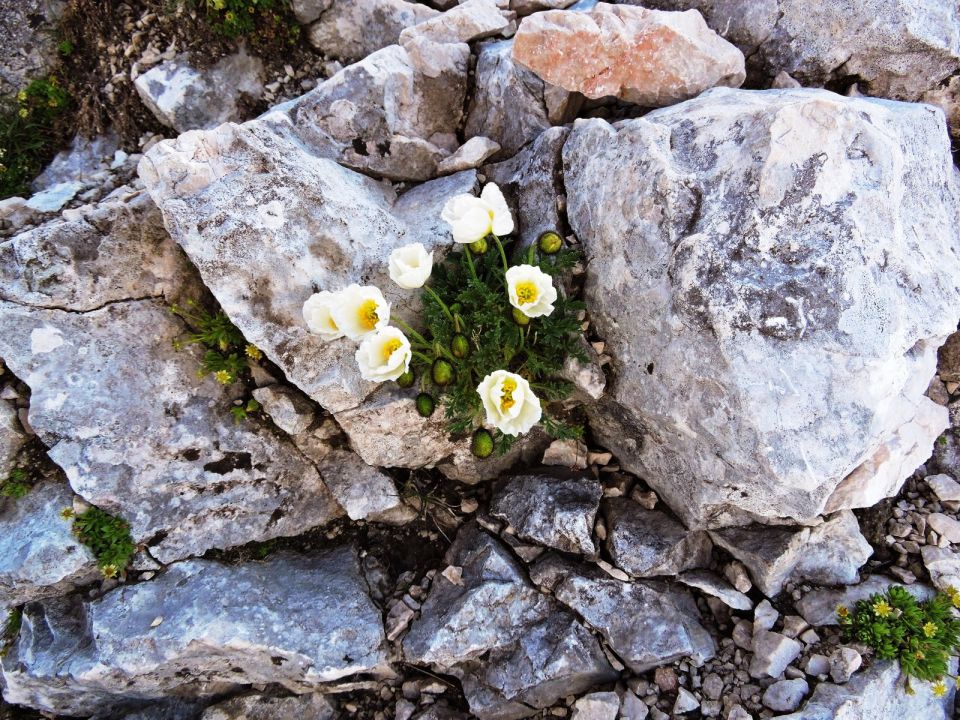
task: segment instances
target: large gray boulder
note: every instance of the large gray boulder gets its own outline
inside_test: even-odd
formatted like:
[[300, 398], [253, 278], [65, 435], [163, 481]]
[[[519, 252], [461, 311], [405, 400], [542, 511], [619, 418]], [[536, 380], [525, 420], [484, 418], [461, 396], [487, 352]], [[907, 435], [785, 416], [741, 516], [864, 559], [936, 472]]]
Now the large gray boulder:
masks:
[[134, 540], [146, 543], [155, 557], [165, 562], [219, 548], [303, 532], [343, 514], [315, 468], [285, 437], [253, 423], [237, 424], [229, 412], [237, 392], [219, 385], [211, 376], [198, 379], [199, 349], [174, 350], [174, 341], [189, 329], [167, 309], [167, 301], [199, 295], [201, 286], [186, 258], [165, 233], [155, 206], [144, 193], [121, 194], [98, 206], [18, 236], [0, 245], [0, 267], [4, 280], [0, 303], [0, 357], [31, 389], [30, 424], [49, 449], [49, 456], [63, 468], [73, 489], [86, 500], [128, 520]]
[[501, 543], [471, 524], [462, 529], [446, 557], [448, 564], [460, 569], [459, 579], [452, 573], [438, 573], [423, 608], [402, 643], [406, 661], [427, 665], [460, 678], [473, 715], [488, 720], [525, 717], [567, 695], [585, 691], [593, 685], [615, 679], [617, 675], [606, 659], [596, 639], [571, 613], [561, 608], [532, 586], [522, 568]]
[[935, 370], [937, 346], [956, 328], [960, 295], [960, 203], [943, 115], [928, 106], [843, 97], [820, 90], [743, 91], [714, 88], [696, 99], [612, 126], [601, 120], [577, 121], [563, 151], [569, 219], [588, 256], [586, 297], [594, 328], [615, 361], [607, 399], [591, 410], [594, 435], [629, 469], [645, 477], [687, 525], [720, 526], [787, 517], [807, 523], [821, 513], [870, 505], [896, 492], [906, 477], [927, 458], [934, 440], [947, 425], [946, 411], [923, 395]]
[[79, 586], [97, 579], [100, 575], [95, 558], [87, 547], [81, 544], [71, 532], [71, 521], [61, 517], [61, 511], [72, 506], [74, 495], [65, 483], [45, 481], [33, 486], [24, 497], [16, 499], [0, 499], [0, 608], [17, 606], [26, 602], [67, 593]]
[[70, 598], [30, 604], [25, 608], [20, 636], [0, 665], [5, 700], [56, 714], [83, 715], [166, 696], [207, 697], [250, 684], [277, 683], [300, 693], [353, 674], [383, 672], [387, 660], [380, 612], [369, 598], [355, 548], [343, 547], [307, 557], [281, 553], [264, 562], [228, 565], [202, 559], [175, 564], [151, 581], [118, 588], [89, 603]]
[[821, 86], [833, 81], [857, 80], [869, 94], [905, 100], [918, 100], [925, 91], [936, 88], [941, 82], [960, 69], [960, 10], [953, 0], [725, 0], [617, 0], [623, 3], [675, 10], [694, 8], [703, 12], [709, 26], [740, 47], [748, 59], [748, 69], [769, 80], [783, 70], [806, 86]]
[[401, 0], [329, 0], [308, 30], [308, 41], [327, 57], [347, 62], [357, 61], [382, 48], [396, 43], [403, 30], [438, 16], [439, 12], [423, 4]]

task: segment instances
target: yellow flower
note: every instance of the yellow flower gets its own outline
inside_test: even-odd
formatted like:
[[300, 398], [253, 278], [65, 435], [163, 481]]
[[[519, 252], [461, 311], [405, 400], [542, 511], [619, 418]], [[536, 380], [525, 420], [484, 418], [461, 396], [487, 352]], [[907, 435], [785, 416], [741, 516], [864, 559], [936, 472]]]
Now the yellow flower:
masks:
[[931, 622], [927, 622], [923, 627], [924, 635], [928, 638], [932, 638], [936, 635], [938, 631], [938, 627], [935, 623]]
[[108, 578], [112, 578], [116, 577], [119, 572], [119, 570], [116, 565], [110, 564], [102, 567], [101, 570], [103, 575]]
[[850, 613], [849, 609], [843, 605], [839, 605], [836, 610], [837, 616], [841, 619], [845, 619], [849, 617]]
[[939, 680], [932, 685], [932, 692], [935, 697], [941, 698], [946, 694], [947, 690], [946, 684], [943, 680]]
[[925, 656], [923, 652], [918, 650], [915, 654], [914, 656], [916, 660], [924, 660]]
[[528, 318], [535, 318], [550, 315], [553, 311], [558, 296], [551, 277], [537, 267], [523, 264], [509, 268], [505, 274], [510, 304]]
[[877, 616], [883, 618], [889, 617], [892, 613], [892, 608], [886, 600], [880, 600], [873, 604], [872, 609]]
[[74, 516], [74, 512], [71, 507], [67, 507], [62, 509], [59, 514], [61, 518], [65, 519], [69, 519]]
[[17, 97], [18, 101], [22, 103], [26, 101], [28, 97], [27, 93], [25, 90], [21, 90], [17, 95]]
[[28, 117], [29, 113], [27, 109], [28, 108], [21, 108], [18, 113], [21, 118], [24, 118]]
[[945, 592], [949, 597], [954, 607], [960, 609], [960, 590], [959, 590], [952, 586], [949, 586]]
[[217, 381], [223, 385], [227, 385], [231, 383], [233, 379], [231, 373], [226, 370], [220, 370], [216, 372], [215, 371], [214, 375]]
[[254, 345], [248, 344], [245, 349], [245, 354], [250, 358], [254, 360], [259, 360], [263, 358], [263, 354], [261, 350]]

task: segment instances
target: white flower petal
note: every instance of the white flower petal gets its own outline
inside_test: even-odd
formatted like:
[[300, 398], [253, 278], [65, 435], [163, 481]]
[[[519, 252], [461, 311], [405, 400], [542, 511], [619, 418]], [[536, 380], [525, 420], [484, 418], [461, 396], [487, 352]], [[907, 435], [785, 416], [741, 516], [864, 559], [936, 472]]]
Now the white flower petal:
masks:
[[323, 291], [314, 294], [303, 304], [302, 314], [305, 322], [310, 332], [319, 335], [322, 339], [329, 341], [343, 337], [344, 333], [340, 330], [332, 316], [332, 310], [339, 302], [338, 294], [327, 291]]
[[409, 341], [400, 330], [388, 326], [377, 330], [366, 336], [358, 348], [355, 354], [361, 376], [366, 380], [376, 382], [398, 379], [408, 369], [412, 354]]
[[430, 276], [433, 264], [433, 253], [428, 253], [422, 243], [414, 243], [394, 250], [390, 254], [388, 263], [390, 277], [400, 287], [406, 289], [413, 289], [422, 287]]
[[333, 320], [341, 331], [351, 339], [358, 340], [371, 332], [384, 327], [390, 322], [390, 306], [379, 289], [373, 286], [361, 286], [354, 284], [337, 293], [337, 302], [332, 309]]
[[456, 196], [446, 203], [441, 214], [442, 219], [451, 225], [453, 236], [456, 243], [469, 244], [486, 236], [492, 231], [493, 211], [483, 200], [474, 196], [465, 194]]
[[[487, 424], [492, 425], [506, 434], [517, 435], [528, 431], [541, 419], [541, 403], [532, 391], [527, 380], [516, 374], [503, 370], [497, 370], [485, 377], [477, 387], [486, 415]], [[504, 408], [504, 384], [508, 385], [510, 403]]]
[[550, 315], [554, 309], [554, 304], [557, 299], [557, 291], [553, 284], [552, 278], [537, 267], [526, 265], [519, 265], [507, 269], [506, 277], [509, 300], [512, 306], [528, 317], [535, 318]]
[[494, 234], [501, 237], [511, 234], [514, 229], [514, 221], [511, 212], [499, 187], [494, 183], [487, 183], [482, 191], [480, 198], [486, 203], [493, 213], [493, 220], [492, 227]]

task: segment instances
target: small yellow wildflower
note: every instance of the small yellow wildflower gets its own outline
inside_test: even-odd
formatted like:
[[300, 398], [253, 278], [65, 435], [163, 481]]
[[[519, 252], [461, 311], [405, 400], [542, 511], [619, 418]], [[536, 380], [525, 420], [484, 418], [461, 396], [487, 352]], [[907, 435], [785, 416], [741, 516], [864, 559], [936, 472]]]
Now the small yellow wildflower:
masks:
[[61, 518], [65, 519], [69, 519], [74, 516], [74, 512], [71, 507], [67, 507], [62, 509], [59, 514]]
[[916, 660], [920, 660], [921, 661], [925, 659], [925, 655], [921, 650], [920, 652], [919, 650], [915, 652], [914, 656]]
[[940, 698], [946, 694], [947, 690], [946, 684], [943, 680], [939, 680], [932, 685], [932, 692], [935, 697]]
[[886, 600], [881, 599], [873, 604], [872, 608], [874, 612], [878, 617], [885, 618], [889, 617], [892, 613], [893, 609]]
[[935, 623], [931, 622], [924, 623], [923, 629], [924, 635], [928, 638], [932, 638], [937, 635], [938, 627]]
[[18, 92], [17, 97], [18, 101], [22, 103], [26, 102], [28, 97], [26, 90], [22, 90]]
[[102, 574], [107, 578], [113, 578], [117, 576], [119, 572], [119, 570], [116, 565], [110, 564], [101, 567]]
[[949, 597], [954, 607], [960, 609], [960, 590], [950, 585], [945, 592]]
[[843, 605], [839, 605], [836, 610], [836, 614], [841, 620], [849, 617], [850, 613], [849, 609]]
[[216, 380], [223, 385], [227, 385], [231, 383], [233, 379], [231, 373], [226, 370], [220, 370], [214, 373]]
[[245, 349], [245, 354], [250, 358], [254, 360], [259, 360], [263, 358], [263, 354], [261, 350], [254, 345], [248, 344]]
[[29, 111], [25, 108], [21, 108], [18, 113], [21, 118], [27, 118], [29, 114]]

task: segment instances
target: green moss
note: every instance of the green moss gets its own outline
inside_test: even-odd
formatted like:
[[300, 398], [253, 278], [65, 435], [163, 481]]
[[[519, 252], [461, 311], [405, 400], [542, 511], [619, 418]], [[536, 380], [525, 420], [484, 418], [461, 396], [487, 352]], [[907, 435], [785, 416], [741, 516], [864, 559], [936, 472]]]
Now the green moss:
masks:
[[8, 611], [2, 634], [0, 634], [0, 657], [4, 657], [7, 653], [19, 634], [22, 622], [22, 612], [19, 608], [15, 608]]
[[28, 471], [23, 468], [15, 468], [10, 474], [7, 479], [0, 484], [0, 497], [6, 497], [16, 500], [25, 497], [29, 492], [32, 487]]
[[[82, 513], [73, 515], [72, 531], [79, 541], [88, 547], [97, 559], [98, 565], [105, 576], [113, 577], [124, 573], [136, 551], [136, 546], [129, 533], [129, 524], [122, 519], [111, 515], [97, 507], [91, 507]], [[68, 516], [73, 514], [68, 512]]]

